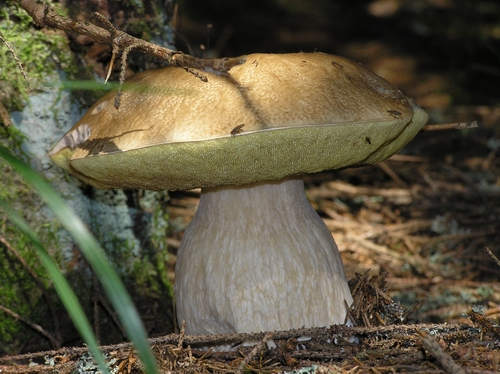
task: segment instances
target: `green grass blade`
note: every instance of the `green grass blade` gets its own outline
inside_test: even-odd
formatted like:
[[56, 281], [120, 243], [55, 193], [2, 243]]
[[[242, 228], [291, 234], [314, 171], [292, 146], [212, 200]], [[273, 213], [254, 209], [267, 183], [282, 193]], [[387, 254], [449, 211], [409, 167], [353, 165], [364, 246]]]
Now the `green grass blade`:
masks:
[[89, 348], [94, 358], [104, 373], [109, 374], [105, 361], [89, 322], [76, 296], [70, 286], [57, 266], [52, 260], [48, 253], [35, 232], [31, 229], [24, 219], [8, 205], [6, 201], [0, 198], [0, 207], [4, 210], [8, 217], [31, 241], [34, 246], [37, 255], [43, 264], [52, 280], [57, 293], [71, 317], [77, 329]]
[[0, 157], [4, 158], [27, 182], [33, 186], [48, 205], [58, 217], [63, 225], [79, 246], [81, 251], [101, 282], [117, 313], [127, 333], [128, 338], [132, 341], [148, 373], [157, 373], [156, 363], [147, 340], [147, 336], [139, 316], [126, 289], [107, 259], [104, 252], [95, 239], [80, 219], [68, 206], [64, 201], [41, 176], [31, 170], [29, 166], [14, 156], [7, 148], [0, 146]]

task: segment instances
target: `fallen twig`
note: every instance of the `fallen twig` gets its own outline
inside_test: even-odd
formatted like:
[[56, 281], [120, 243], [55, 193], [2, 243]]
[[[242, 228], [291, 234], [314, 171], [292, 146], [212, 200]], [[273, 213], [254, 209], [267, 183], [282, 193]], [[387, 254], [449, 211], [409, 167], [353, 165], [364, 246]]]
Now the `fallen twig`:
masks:
[[258, 352], [262, 350], [266, 344], [272, 337], [272, 333], [266, 333], [259, 343], [255, 345], [255, 346], [243, 359], [239, 365], [238, 368], [237, 372], [239, 373], [243, 373], [246, 365], [258, 354]]
[[485, 247], [485, 250], [490, 256], [497, 264], [499, 267], [500, 265], [500, 261], [491, 251], [488, 247]]
[[403, 181], [393, 169], [384, 161], [383, 161], [378, 164], [377, 165], [401, 188], [404, 189], [408, 189], [408, 187], [407, 183]]
[[18, 314], [8, 308], [7, 308], [2, 305], [0, 305], [0, 310], [14, 318], [22, 322], [30, 327], [48, 339], [53, 347], [57, 348], [61, 346], [60, 342], [53, 336], [39, 325], [32, 322], [24, 318]]
[[[313, 328], [272, 332], [272, 338], [279, 348], [266, 351], [264, 363], [275, 372], [285, 370], [283, 351], [280, 347], [302, 336], [309, 336], [310, 340], [302, 341], [300, 350], [296, 347], [296, 343], [292, 343], [287, 351], [286, 356], [294, 359], [295, 365], [310, 365], [312, 361], [350, 360], [357, 356], [366, 368], [379, 367], [390, 364], [384, 357], [390, 357], [391, 366], [407, 362], [409, 355], [415, 359], [415, 365], [424, 365], [425, 361], [416, 331], [424, 331], [449, 343], [453, 343], [453, 349], [466, 344], [479, 344], [481, 334], [481, 330], [469, 325], [437, 324], [421, 324], [419, 325], [395, 325], [366, 328], [362, 327], [351, 328], [343, 326], [332, 326], [328, 328]], [[238, 342], [251, 340], [264, 341], [268, 333], [257, 333], [253, 334], [245, 334], [193, 336], [184, 336], [183, 348], [179, 348], [179, 335], [174, 334], [149, 340], [159, 358], [163, 372], [204, 372], [208, 369], [218, 372], [233, 373], [237, 371], [236, 363], [241, 364], [241, 353], [236, 351], [222, 352], [191, 351], [189, 345], [196, 343], [204, 345], [218, 343]], [[32, 368], [39, 368], [39, 372], [47, 372], [48, 366], [42, 362], [53, 359], [58, 360], [55, 366], [50, 366], [50, 372], [61, 368], [60, 363], [62, 357], [66, 366], [71, 363], [75, 364], [88, 350], [86, 347], [71, 347], [56, 351], [31, 353], [24, 355], [0, 357], [0, 371], [7, 373], [18, 373], [25, 369], [35, 372]], [[132, 346], [129, 342], [100, 348], [112, 356], [120, 352], [129, 352]], [[242, 347], [247, 357], [254, 356], [259, 353], [259, 347], [252, 356], [252, 351], [256, 348]], [[360, 345], [347, 343], [354, 334], [360, 341]], [[405, 349], [395, 343], [405, 341]], [[29, 367], [30, 362], [39, 364]], [[247, 368], [258, 372], [247, 364]], [[290, 366], [287, 361], [286, 366]]]
[[470, 309], [469, 309], [467, 313], [472, 322], [473, 322], [478, 325], [485, 331], [490, 332], [496, 336], [496, 338], [500, 338], [500, 327], [497, 326], [493, 324], [493, 322], [489, 319], [478, 313], [474, 312], [474, 310]]
[[451, 356], [442, 348], [436, 339], [432, 336], [421, 330], [415, 330], [420, 337], [423, 345], [425, 349], [437, 359], [443, 368], [447, 373], [454, 374], [466, 374], [466, 371], [462, 367], [455, 363]]
[[470, 122], [462, 122], [443, 124], [436, 124], [426, 125], [419, 131], [433, 131], [454, 130], [458, 130], [478, 127], [478, 125], [477, 121], [474, 121]]

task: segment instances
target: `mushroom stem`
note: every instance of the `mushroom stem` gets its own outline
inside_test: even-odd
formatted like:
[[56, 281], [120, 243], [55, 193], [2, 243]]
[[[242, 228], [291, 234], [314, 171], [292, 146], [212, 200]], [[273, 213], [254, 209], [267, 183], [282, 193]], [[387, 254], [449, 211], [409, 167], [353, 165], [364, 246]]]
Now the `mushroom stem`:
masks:
[[330, 232], [306, 198], [302, 178], [287, 178], [280, 181], [237, 186], [202, 189], [199, 207], [192, 221], [186, 230], [177, 257], [175, 286], [178, 320], [186, 322], [186, 334], [232, 333], [283, 330], [304, 327], [317, 327], [344, 323], [346, 313], [344, 300], [351, 304], [352, 300], [339, 252]]

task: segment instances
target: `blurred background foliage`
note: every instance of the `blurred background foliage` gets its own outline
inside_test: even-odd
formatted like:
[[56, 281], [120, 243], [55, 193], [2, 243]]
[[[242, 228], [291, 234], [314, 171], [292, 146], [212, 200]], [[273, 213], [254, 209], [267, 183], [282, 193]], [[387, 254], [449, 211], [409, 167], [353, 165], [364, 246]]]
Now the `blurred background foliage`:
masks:
[[206, 47], [210, 38], [209, 56], [231, 56], [254, 52], [280, 53], [301, 51], [308, 52], [317, 51], [345, 55], [361, 62], [369, 63], [369, 67], [387, 70], [386, 79], [399, 86], [410, 96], [420, 96], [414, 84], [419, 72], [435, 73], [444, 79], [442, 90], [449, 94], [454, 104], [495, 105], [499, 103], [498, 82], [500, 75], [500, 2], [491, 0], [362, 0], [357, 1], [341, 0], [280, 0], [204, 1], [187, 0], [179, 1], [180, 13], [178, 31], [184, 38], [177, 38], [178, 49], [187, 50], [186, 40], [197, 55], [208, 54], [198, 48], [202, 44]]

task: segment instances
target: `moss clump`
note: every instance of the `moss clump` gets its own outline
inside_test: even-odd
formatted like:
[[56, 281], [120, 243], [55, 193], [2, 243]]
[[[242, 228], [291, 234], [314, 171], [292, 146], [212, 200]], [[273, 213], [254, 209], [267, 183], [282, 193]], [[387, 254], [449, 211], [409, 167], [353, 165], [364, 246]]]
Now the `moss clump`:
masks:
[[[6, 5], [0, 7], [0, 35], [11, 45], [29, 77], [30, 83], [35, 89], [40, 87], [46, 77], [52, 75], [58, 70], [62, 70], [69, 74], [74, 74], [75, 66], [71, 54], [59, 52], [68, 50], [66, 37], [60, 32], [44, 30], [37, 30], [30, 16], [16, 3], [8, 0]], [[3, 103], [10, 110], [21, 109], [23, 100], [27, 98], [28, 86], [19, 67], [13, 55], [5, 44], [0, 43], [0, 90], [3, 94]]]
[[[55, 329], [51, 318], [46, 319], [48, 302], [43, 296], [50, 297], [52, 303], [57, 303], [57, 299], [52, 291], [46, 292], [52, 287], [47, 274], [36, 255], [29, 239], [8, 220], [4, 212], [0, 209], [0, 270], [0, 305], [19, 315], [28, 321], [43, 325], [44, 329], [53, 333]], [[39, 196], [10, 168], [6, 162], [0, 159], [0, 199], [5, 201], [18, 212], [22, 212], [24, 218], [28, 221], [48, 248], [55, 248], [58, 239], [54, 234], [58, 229], [51, 223], [43, 222], [39, 220], [37, 211], [24, 209], [28, 206], [40, 206], [42, 202]], [[33, 330], [20, 321], [4, 311], [0, 311], [0, 355], [4, 353], [12, 354], [19, 352], [33, 335]], [[0, 142], [4, 145], [19, 143], [20, 137], [12, 127], [7, 130], [0, 127]], [[48, 349], [53, 348], [47, 344]]]

